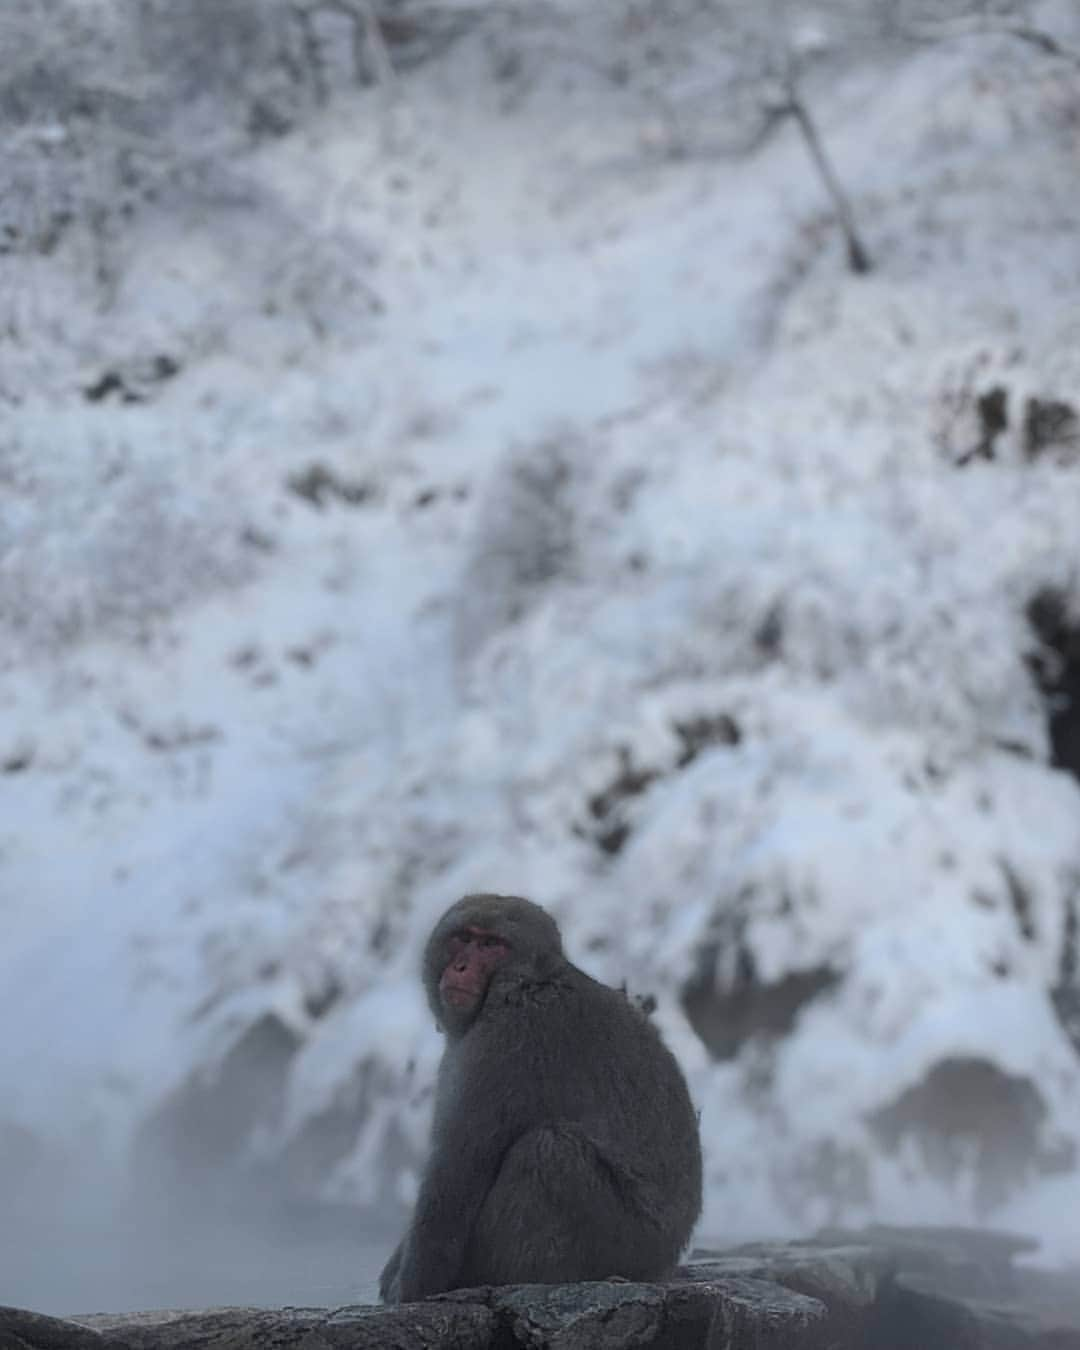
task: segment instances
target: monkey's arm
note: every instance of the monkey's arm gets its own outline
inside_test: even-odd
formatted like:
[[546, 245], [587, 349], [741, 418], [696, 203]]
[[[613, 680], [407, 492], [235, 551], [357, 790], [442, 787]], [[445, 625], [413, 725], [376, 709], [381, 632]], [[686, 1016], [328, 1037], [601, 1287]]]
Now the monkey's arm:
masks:
[[[388, 1287], [395, 1282], [398, 1301], [409, 1302], [458, 1287], [472, 1230], [478, 1215], [497, 1176], [503, 1156], [523, 1127], [519, 1112], [506, 1101], [498, 1075], [470, 1072], [449, 1071], [440, 1080], [433, 1137], [434, 1147], [421, 1184], [411, 1224], [400, 1248], [396, 1269], [388, 1274]], [[500, 1063], [497, 1054], [490, 1063]]]
[[441, 1148], [432, 1159], [421, 1187], [411, 1225], [399, 1249], [397, 1264], [388, 1283], [395, 1284], [398, 1302], [411, 1302], [455, 1288], [463, 1266], [468, 1240], [477, 1216], [497, 1173], [494, 1157], [475, 1150]]
[[385, 1303], [390, 1304], [400, 1302], [399, 1281], [399, 1273], [403, 1250], [407, 1239], [403, 1238], [396, 1248], [384, 1267], [379, 1280], [379, 1292], [381, 1300]]

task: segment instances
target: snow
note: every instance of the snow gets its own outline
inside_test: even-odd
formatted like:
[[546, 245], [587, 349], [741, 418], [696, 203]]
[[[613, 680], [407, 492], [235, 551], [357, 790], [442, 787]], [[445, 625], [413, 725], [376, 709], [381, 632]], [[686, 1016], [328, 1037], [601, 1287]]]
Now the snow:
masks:
[[[552, 60], [541, 20], [517, 96], [494, 83], [478, 36], [400, 82], [391, 149], [368, 94], [348, 95], [296, 132], [244, 157], [235, 201], [163, 209], [131, 229], [115, 304], [102, 315], [88, 301], [75, 252], [4, 272], [33, 312], [1, 383], [9, 399], [0, 449], [0, 759], [28, 758], [27, 768], [0, 775], [0, 889], [7, 927], [0, 957], [0, 1114], [80, 1162], [124, 1161], [140, 1128], [191, 1073], [212, 1069], [243, 1029], [269, 1010], [304, 1038], [286, 1081], [283, 1112], [256, 1141], [272, 1157], [368, 1074], [354, 1145], [322, 1178], [321, 1194], [374, 1206], [397, 1138], [397, 1194], [407, 1197], [423, 1149], [439, 1042], [415, 980], [416, 954], [436, 914], [466, 889], [525, 892], [558, 914], [572, 955], [599, 977], [652, 993], [702, 1112], [709, 1189], [701, 1235], [722, 1241], [871, 1217], [981, 1219], [969, 1177], [936, 1178], [918, 1149], [883, 1155], [867, 1121], [950, 1056], [978, 1057], [1038, 1086], [1046, 1141], [1080, 1147], [1080, 1063], [1050, 1007], [1080, 850], [1080, 787], [1050, 763], [1044, 709], [1028, 668], [1024, 605], [1041, 585], [1074, 585], [1080, 560], [1077, 464], [1024, 461], [1013, 429], [993, 462], [954, 467], [973, 434], [967, 388], [1076, 397], [1075, 135], [1056, 115], [1062, 91], [1033, 52], [978, 38], [863, 61], [811, 88], [829, 148], [853, 194], [877, 267], [853, 278], [793, 131], [781, 131], [747, 159], [653, 153], [655, 110], [636, 88], [606, 83], [587, 62]], [[679, 992], [723, 918], [735, 916], [763, 981], [829, 964], [844, 975], [776, 1045], [713, 1061], [682, 1011]], [[1057, 1176], [1031, 1180], [992, 1221], [1034, 1225], [1054, 1259], [1078, 1259], [1067, 1207], [1044, 1202]], [[79, 387], [160, 349], [183, 367], [138, 405], [85, 401]], [[619, 853], [598, 849], [589, 805], [625, 759], [654, 776], [621, 807], [630, 832]], [[740, 733], [681, 765], [677, 724], [723, 713]], [[286, 485], [315, 463], [367, 495], [310, 504]], [[862, 1171], [862, 1190], [810, 1180], [824, 1148]], [[559, 43], [588, 51], [608, 30], [580, 16]], [[1031, 935], [1018, 926], [1009, 878], [1029, 897]]]

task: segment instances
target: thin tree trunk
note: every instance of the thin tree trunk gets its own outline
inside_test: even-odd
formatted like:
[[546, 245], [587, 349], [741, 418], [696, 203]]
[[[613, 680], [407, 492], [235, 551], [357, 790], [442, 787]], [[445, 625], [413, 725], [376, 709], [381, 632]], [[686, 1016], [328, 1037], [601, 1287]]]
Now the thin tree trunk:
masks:
[[366, 49], [374, 74], [379, 93], [381, 120], [381, 138], [385, 152], [392, 152], [398, 139], [397, 90], [396, 74], [387, 44], [372, 0], [357, 0]]
[[395, 73], [386, 42], [371, 0], [356, 0], [361, 17], [364, 39], [377, 82], [386, 93], [394, 87]]
[[851, 205], [826, 153], [814, 120], [794, 85], [790, 82], [788, 88], [789, 111], [796, 121], [816, 168], [833, 203], [846, 242], [849, 268], [856, 274], [864, 274], [872, 270], [872, 260], [859, 235]]
[[301, 33], [301, 39], [309, 75], [313, 82], [316, 101], [321, 105], [328, 103], [330, 91], [323, 63], [321, 50], [311, 11], [303, 5], [298, 5], [294, 11], [295, 17]]

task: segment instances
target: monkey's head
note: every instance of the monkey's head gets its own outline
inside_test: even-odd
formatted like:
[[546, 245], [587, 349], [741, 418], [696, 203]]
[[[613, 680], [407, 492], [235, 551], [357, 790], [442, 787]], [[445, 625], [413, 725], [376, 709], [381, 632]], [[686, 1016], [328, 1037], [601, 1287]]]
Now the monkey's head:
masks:
[[450, 1035], [462, 1035], [482, 1009], [492, 978], [499, 972], [524, 972], [552, 965], [563, 959], [561, 936], [554, 919], [539, 906], [519, 897], [488, 894], [468, 895], [449, 908], [436, 925], [426, 944], [423, 963], [423, 978], [428, 1001], [440, 1026]]

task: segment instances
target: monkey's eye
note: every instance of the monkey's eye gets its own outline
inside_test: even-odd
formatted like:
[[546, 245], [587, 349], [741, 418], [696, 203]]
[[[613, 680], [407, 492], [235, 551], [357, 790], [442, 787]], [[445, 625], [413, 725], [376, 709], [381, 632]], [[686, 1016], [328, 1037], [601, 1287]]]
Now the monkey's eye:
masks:
[[487, 934], [482, 937], [480, 941], [480, 945], [485, 948], [489, 948], [502, 947], [506, 945], [502, 939], [495, 935]]

